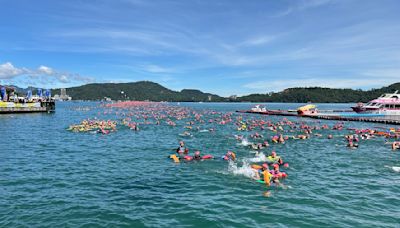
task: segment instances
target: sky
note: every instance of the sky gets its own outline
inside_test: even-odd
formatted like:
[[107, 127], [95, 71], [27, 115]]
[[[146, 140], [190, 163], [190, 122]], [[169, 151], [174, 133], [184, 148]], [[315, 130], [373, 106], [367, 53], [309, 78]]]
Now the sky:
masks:
[[320, 86], [324, 87], [364, 89], [377, 88], [400, 81], [400, 0], [212, 0], [72, 0], [64, 1], [42, 0], [0, 0], [0, 84], [12, 84], [23, 87], [62, 88], [90, 83], [152, 81], [174, 90], [189, 89], [198, 89], [224, 96], [281, 91], [286, 88]]

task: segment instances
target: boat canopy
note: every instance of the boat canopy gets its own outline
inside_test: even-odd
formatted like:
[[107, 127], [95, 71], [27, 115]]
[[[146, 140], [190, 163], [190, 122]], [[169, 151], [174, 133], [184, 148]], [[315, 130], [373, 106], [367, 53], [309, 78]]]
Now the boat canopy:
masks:
[[307, 111], [311, 109], [315, 109], [317, 107], [315, 105], [309, 104], [298, 108], [297, 110], [300, 111]]

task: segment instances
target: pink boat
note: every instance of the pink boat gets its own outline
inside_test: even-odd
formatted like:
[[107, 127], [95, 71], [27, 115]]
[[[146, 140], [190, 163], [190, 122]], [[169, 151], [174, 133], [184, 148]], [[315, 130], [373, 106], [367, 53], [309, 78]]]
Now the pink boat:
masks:
[[351, 107], [355, 112], [360, 113], [380, 114], [387, 115], [400, 115], [400, 95], [397, 90], [393, 93], [387, 93], [382, 95], [378, 98], [370, 101], [366, 104], [365, 105], [362, 103], [358, 103], [357, 106]]

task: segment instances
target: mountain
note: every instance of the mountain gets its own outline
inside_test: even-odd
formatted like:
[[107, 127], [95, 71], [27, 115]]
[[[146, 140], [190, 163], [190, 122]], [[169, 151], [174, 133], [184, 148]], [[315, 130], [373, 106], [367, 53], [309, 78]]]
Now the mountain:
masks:
[[[198, 90], [193, 90], [185, 89], [179, 92], [168, 89], [156, 83], [148, 81], [138, 81], [140, 82], [126, 83], [98, 83], [88, 84], [81, 86], [69, 88], [66, 89], [68, 95], [72, 97], [75, 100], [100, 100], [106, 97], [110, 98], [113, 100], [123, 100], [127, 99], [132, 100], [167, 101], [191, 101], [195, 102], [204, 101], [208, 101], [210, 95], [211, 97], [211, 101], [222, 101], [225, 99], [217, 95], [202, 92]], [[59, 89], [52, 90], [52, 95], [61, 93]]]
[[[164, 87], [156, 83], [148, 81], [140, 81], [131, 83], [94, 83], [66, 89], [67, 94], [75, 100], [100, 100], [106, 97], [116, 100], [123, 100], [127, 99], [132, 100], [169, 101], [182, 102], [186, 101], [193, 102], [208, 102], [210, 97], [212, 102], [227, 102], [231, 101], [240, 102], [281, 102], [304, 103], [308, 102], [321, 103], [344, 103], [367, 102], [378, 97], [384, 93], [392, 93], [397, 90], [400, 90], [400, 83], [391, 84], [391, 85], [377, 89], [373, 89], [365, 91], [361, 90], [324, 88], [318, 87], [300, 88], [289, 88], [280, 92], [261, 94], [252, 94], [235, 98], [236, 99], [221, 97], [217, 95], [203, 92], [199, 90], [191, 89], [184, 89], [180, 91], [174, 91]], [[24, 94], [28, 89], [21, 88], [14, 86], [18, 93]], [[51, 95], [60, 94], [60, 89], [53, 89]], [[30, 87], [34, 94], [36, 93], [36, 88]]]
[[275, 93], [259, 94], [252, 94], [240, 97], [237, 98], [237, 101], [246, 102], [281, 102], [304, 103], [308, 102], [321, 103], [342, 103], [363, 102], [367, 102], [378, 97], [384, 93], [392, 93], [396, 90], [400, 90], [400, 83], [396, 83], [379, 89], [373, 89], [366, 91], [361, 90], [345, 89], [322, 88], [320, 87], [298, 88], [292, 88], [286, 89], [280, 92]]
[[204, 93], [199, 90], [189, 89], [182, 89], [180, 93], [184, 101], [208, 101], [210, 95], [212, 101], [225, 101], [226, 99], [217, 95], [212, 94], [208, 93]]

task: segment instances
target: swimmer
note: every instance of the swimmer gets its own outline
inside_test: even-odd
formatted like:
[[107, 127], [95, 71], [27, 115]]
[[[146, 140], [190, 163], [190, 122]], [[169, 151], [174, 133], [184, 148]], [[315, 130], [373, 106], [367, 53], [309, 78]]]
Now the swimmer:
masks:
[[193, 157], [193, 160], [198, 160], [196, 161], [202, 160], [202, 155], [201, 157], [200, 151], [196, 151]]
[[392, 150], [395, 150], [400, 149], [400, 141], [396, 142], [393, 142], [392, 145]]
[[304, 140], [310, 137], [306, 135], [298, 135], [297, 138], [293, 138], [296, 139], [300, 139]]
[[279, 137], [278, 141], [280, 144], [284, 144], [285, 142], [285, 141], [282, 134], [280, 134]]
[[279, 166], [278, 164], [274, 164], [273, 166], [273, 170], [270, 171], [270, 173], [272, 177], [271, 179], [274, 184], [279, 187], [286, 188], [286, 186], [280, 183], [279, 178], [287, 177], [285, 176], [287, 175], [282, 175], [285, 173], [281, 173], [279, 170]]
[[230, 160], [235, 161], [236, 159], [236, 154], [234, 152], [230, 151], [228, 151], [223, 157], [224, 160]]
[[186, 149], [185, 143], [182, 141], [180, 141], [179, 144], [179, 146], [176, 151], [179, 155], [188, 154], [189, 151], [187, 147]]
[[263, 149], [263, 147], [261, 143], [256, 143], [258, 144], [252, 143], [251, 146], [252, 149], [255, 150], [259, 150]]
[[358, 148], [358, 144], [353, 143], [353, 141], [351, 140], [349, 140], [347, 146], [348, 147], [352, 149], [357, 149]]
[[271, 176], [270, 171], [267, 163], [264, 163], [261, 168], [256, 171], [255, 176], [256, 180], [264, 180], [265, 184], [268, 186], [270, 186], [270, 182], [272, 175]]
[[280, 165], [283, 164], [283, 161], [280, 157], [279, 155], [278, 157], [275, 151], [272, 151], [271, 155], [269, 156], [268, 157], [269, 160], [274, 163], [276, 162]]

